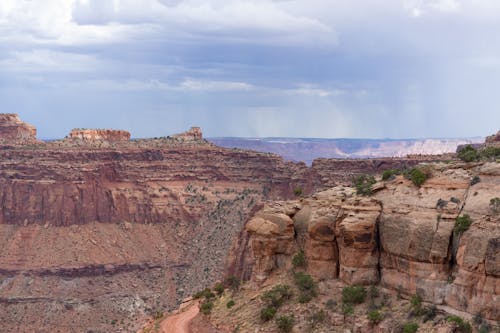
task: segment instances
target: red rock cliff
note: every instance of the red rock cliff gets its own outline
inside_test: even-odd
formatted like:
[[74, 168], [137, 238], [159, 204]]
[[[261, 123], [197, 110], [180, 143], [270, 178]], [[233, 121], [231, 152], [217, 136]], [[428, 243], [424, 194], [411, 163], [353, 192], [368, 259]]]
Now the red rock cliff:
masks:
[[128, 131], [121, 130], [99, 129], [73, 129], [69, 135], [69, 139], [87, 141], [106, 141], [110, 142], [125, 141], [129, 141], [131, 136]]
[[35, 127], [20, 120], [19, 116], [16, 114], [0, 114], [0, 141], [7, 142], [36, 141], [36, 129]]

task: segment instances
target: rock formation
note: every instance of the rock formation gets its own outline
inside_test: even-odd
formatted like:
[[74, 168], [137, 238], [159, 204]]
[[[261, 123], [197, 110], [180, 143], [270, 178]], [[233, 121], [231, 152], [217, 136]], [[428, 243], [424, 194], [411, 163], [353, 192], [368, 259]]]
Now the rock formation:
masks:
[[73, 129], [69, 134], [68, 138], [72, 140], [80, 140], [85, 142], [89, 142], [104, 141], [110, 142], [129, 141], [131, 136], [128, 131], [121, 130], [99, 129]]
[[[377, 192], [371, 197], [356, 196], [351, 188], [338, 187], [318, 193], [309, 198], [268, 204], [250, 219], [228, 258], [227, 275], [234, 275], [251, 281], [260, 286], [273, 272], [289, 268], [292, 255], [303, 249], [308, 262], [307, 271], [319, 280], [339, 279], [348, 284], [379, 284], [407, 296], [418, 294], [426, 302], [444, 305], [473, 314], [480, 313], [484, 318], [500, 321], [500, 216], [489, 207], [490, 198], [497, 197], [500, 192], [500, 163], [483, 163], [471, 169], [464, 169], [459, 166], [438, 164], [432, 166], [433, 176], [419, 188], [402, 176], [376, 185]], [[468, 214], [474, 223], [462, 235], [454, 232], [456, 216]], [[481, 181], [471, 185], [472, 176], [479, 177]]]
[[203, 139], [201, 127], [191, 127], [188, 131], [178, 134], [174, 135], [173, 138], [174, 138], [181, 141], [200, 141]]
[[0, 142], [10, 143], [23, 142], [31, 142], [36, 141], [36, 129], [35, 127], [20, 120], [19, 116], [16, 114], [0, 114]]
[[485, 144], [486, 142], [486, 145], [500, 146], [500, 132], [499, 130], [496, 134], [486, 137]]

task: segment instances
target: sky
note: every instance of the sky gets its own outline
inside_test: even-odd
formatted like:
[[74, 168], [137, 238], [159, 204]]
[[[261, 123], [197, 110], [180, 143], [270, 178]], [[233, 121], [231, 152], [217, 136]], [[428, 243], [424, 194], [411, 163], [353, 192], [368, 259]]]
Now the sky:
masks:
[[201, 126], [205, 136], [356, 138], [472, 137], [489, 135], [500, 129], [500, 1], [494, 0], [266, 0], [0, 0], [0, 112], [19, 114], [22, 119], [36, 126], [40, 138], [62, 138], [73, 128], [112, 128], [129, 130], [133, 137], [156, 137], [180, 132], [192, 126]]

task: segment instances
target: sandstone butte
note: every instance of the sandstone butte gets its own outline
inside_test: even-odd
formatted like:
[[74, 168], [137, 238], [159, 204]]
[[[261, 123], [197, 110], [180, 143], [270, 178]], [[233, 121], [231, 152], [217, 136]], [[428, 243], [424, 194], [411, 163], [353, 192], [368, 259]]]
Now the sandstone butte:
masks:
[[[304, 246], [318, 279], [340, 279], [349, 283], [379, 282], [389, 288], [399, 288], [407, 295], [422, 287], [425, 299], [473, 313], [480, 308], [488, 318], [498, 320], [498, 221], [486, 212], [485, 198], [498, 192], [498, 163], [482, 164], [474, 167], [437, 164], [435, 177], [420, 189], [412, 188], [404, 178], [386, 184], [371, 198], [358, 198], [339, 185], [349, 184], [352, 174], [377, 174], [387, 169], [411, 167], [421, 162], [450, 158], [441, 156], [360, 160], [318, 159], [309, 168], [303, 163], [286, 162], [277, 155], [217, 147], [203, 139], [200, 128], [194, 128], [184, 134], [154, 139], [130, 140], [128, 132], [93, 130], [52, 142], [37, 141], [35, 128], [20, 121], [16, 115], [0, 115], [0, 286], [0, 320], [3, 332], [56, 332], [135, 331], [153, 314], [172, 310], [187, 296], [222, 277], [227, 254], [235, 238], [241, 240], [230, 254], [227, 271], [259, 283], [284, 262], [278, 258], [289, 255], [300, 246]], [[460, 239], [455, 252], [449, 249], [453, 217], [460, 212], [468, 212], [476, 221]], [[305, 195], [319, 192], [308, 199], [290, 201], [299, 187]], [[483, 181], [471, 187], [468, 178], [477, 173]], [[448, 202], [439, 212], [435, 206], [438, 197]], [[460, 199], [460, 205], [449, 201], [451, 196]], [[262, 239], [260, 247], [253, 245], [256, 238]], [[455, 278], [453, 284], [446, 283], [450, 274]]]

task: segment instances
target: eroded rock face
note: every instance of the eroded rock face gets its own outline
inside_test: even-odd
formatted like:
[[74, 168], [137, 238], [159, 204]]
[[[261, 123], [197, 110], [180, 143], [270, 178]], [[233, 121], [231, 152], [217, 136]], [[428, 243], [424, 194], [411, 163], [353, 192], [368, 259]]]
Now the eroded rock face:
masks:
[[[231, 270], [231, 274], [239, 274], [244, 278], [249, 276], [257, 284], [261, 283], [276, 269], [291, 267], [290, 257], [303, 249], [308, 264], [307, 271], [320, 280], [338, 277], [348, 283], [377, 283], [378, 277], [377, 221], [381, 210], [379, 202], [370, 198], [356, 197], [351, 189], [341, 187], [318, 193], [312, 197], [298, 201], [281, 202], [266, 206], [260, 211], [246, 225], [247, 242], [242, 243], [233, 253], [244, 253], [253, 259], [246, 262], [247, 267], [241, 270]], [[242, 258], [241, 254], [229, 259], [229, 266], [234, 268], [235, 257]]]
[[456, 265], [453, 270], [453, 283], [448, 286], [445, 302], [454, 308], [461, 309], [474, 314], [479, 313], [488, 318], [500, 320], [500, 214], [492, 209], [489, 204], [491, 199], [500, 196], [500, 163], [487, 163], [479, 167], [478, 173], [481, 181], [470, 187], [463, 211], [464, 214], [469, 214], [474, 222], [470, 228], [460, 238], [456, 254]]
[[[307, 271], [319, 280], [337, 278], [349, 284], [371, 284], [378, 283], [387, 288], [395, 290], [408, 297], [418, 294], [427, 302], [446, 305], [473, 314], [480, 313], [483, 317], [500, 321], [500, 216], [489, 205], [490, 199], [498, 196], [500, 192], [500, 163], [485, 163], [466, 170], [459, 165], [436, 164], [429, 167], [433, 175], [419, 188], [402, 176], [376, 185], [376, 193], [369, 197], [357, 197], [350, 188], [337, 187], [300, 200], [270, 204], [257, 213], [247, 226], [247, 238], [235, 251], [241, 258], [248, 256], [252, 260], [239, 260], [246, 264], [244, 277], [261, 284], [275, 270], [290, 268], [292, 255], [303, 249], [308, 262]], [[473, 222], [469, 229], [461, 235], [454, 233], [456, 216], [469, 214]], [[280, 217], [287, 221], [286, 229], [270, 222]], [[230, 257], [231, 274], [241, 272], [235, 266]], [[480, 176], [480, 182], [470, 186], [472, 176]], [[265, 238], [259, 231], [265, 227], [267, 231]], [[287, 245], [280, 246], [276, 244], [285, 240]], [[261, 216], [266, 216], [267, 224], [261, 221]], [[259, 251], [255, 251], [254, 241], [258, 243]]]
[[178, 134], [174, 135], [173, 138], [174, 138], [181, 141], [201, 141], [203, 138], [202, 131], [200, 127], [191, 127], [188, 131]]
[[37, 132], [35, 127], [22, 121], [17, 114], [0, 114], [0, 141], [8, 143], [17, 142], [24, 142], [37, 141], [36, 136]]
[[68, 138], [72, 140], [80, 140], [86, 142], [95, 142], [99, 141], [103, 142], [112, 142], [129, 141], [131, 136], [129, 132], [124, 130], [98, 129], [73, 129], [69, 134]]

